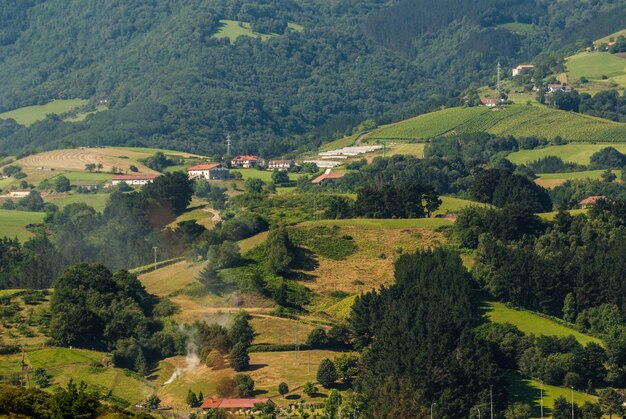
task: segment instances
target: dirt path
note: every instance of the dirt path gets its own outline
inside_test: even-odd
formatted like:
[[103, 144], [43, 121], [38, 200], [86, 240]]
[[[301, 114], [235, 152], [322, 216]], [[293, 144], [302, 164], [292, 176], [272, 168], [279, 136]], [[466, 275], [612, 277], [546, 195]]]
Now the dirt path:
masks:
[[362, 142], [363, 141], [367, 139], [369, 133], [366, 133], [362, 134], [357, 138], [355, 142], [355, 146], [360, 146]]
[[215, 209], [211, 208], [205, 208], [204, 211], [211, 213], [213, 216], [212, 221], [216, 222], [220, 222], [223, 221], [222, 219], [219, 211]]

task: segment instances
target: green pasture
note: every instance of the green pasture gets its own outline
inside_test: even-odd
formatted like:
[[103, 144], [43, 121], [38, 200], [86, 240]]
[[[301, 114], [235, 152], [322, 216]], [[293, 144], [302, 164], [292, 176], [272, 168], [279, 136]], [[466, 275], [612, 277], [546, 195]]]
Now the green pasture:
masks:
[[13, 296], [22, 292], [26, 290], [24, 289], [3, 289], [5, 290], [0, 290], [0, 298], [5, 298]]
[[21, 125], [29, 126], [38, 121], [45, 119], [48, 114], [62, 114], [85, 105], [89, 101], [81, 99], [71, 99], [69, 100], [55, 100], [43, 105], [36, 105], [19, 108], [11, 111], [5, 112], [0, 114], [0, 119], [13, 119]]
[[511, 105], [501, 109], [491, 109], [483, 107], [461, 108], [450, 108], [416, 117], [377, 129], [367, 136], [371, 139], [426, 139], [446, 135], [485, 132], [500, 135], [512, 135], [516, 137], [536, 136], [551, 139], [558, 136], [571, 141], [587, 141], [626, 142], [626, 124], [580, 114], [552, 109], [544, 107], [520, 105]]
[[616, 39], [620, 36], [626, 36], [626, 29], [623, 29], [607, 36], [599, 39], [594, 42], [595, 45], [599, 45], [603, 43], [607, 43], [609, 42], [611, 38]]
[[95, 110], [86, 112], [79, 113], [76, 115], [72, 117], [67, 118], [63, 121], [70, 122], [80, 122], [84, 121], [89, 115], [97, 114], [96, 113], [108, 110], [108, 106], [104, 105], [100, 105], [96, 106]]
[[343, 137], [325, 144], [320, 147], [320, 151], [328, 151], [351, 146], [355, 145], [355, 142], [361, 134], [354, 134], [354, 135]]
[[[573, 180], [582, 179], [580, 180], [589, 179], [600, 179], [605, 170], [591, 170], [587, 171], [572, 172], [560, 173], [556, 173], [536, 174], [541, 179], [547, 180], [556, 179]], [[611, 170], [619, 178], [620, 174], [619, 170]]]
[[251, 23], [225, 19], [220, 21], [220, 26], [217, 32], [211, 37], [216, 38], [228, 38], [232, 45], [239, 36], [245, 36], [253, 38], [259, 38], [264, 41], [278, 34], [264, 34], [253, 31], [250, 24]]
[[595, 51], [591, 52], [586, 51], [566, 58], [566, 73], [569, 79], [579, 79], [583, 76], [589, 79], [599, 79], [603, 76], [611, 77], [616, 76], [620, 76], [626, 74], [626, 60], [608, 52], [599, 52]]
[[61, 209], [70, 204], [75, 203], [84, 203], [92, 207], [97, 211], [101, 212], [105, 208], [109, 195], [105, 193], [90, 193], [84, 194], [72, 193], [68, 195], [51, 195], [46, 197], [46, 201], [53, 203]]
[[16, 237], [21, 240], [24, 240], [32, 236], [32, 233], [25, 229], [25, 226], [29, 224], [37, 224], [42, 223], [46, 213], [38, 212], [32, 212], [0, 209], [0, 237], [6, 236], [12, 238]]
[[586, 344], [592, 342], [603, 345], [603, 342], [599, 339], [583, 333], [579, 332], [560, 321], [554, 320], [546, 316], [536, 314], [530, 311], [513, 309], [500, 302], [486, 302], [486, 315], [489, 320], [496, 323], [509, 323], [514, 325], [523, 332], [527, 334], [543, 335], [548, 336], [567, 336], [572, 335], [582, 344]]
[[48, 180], [53, 181], [55, 177], [64, 176], [69, 179], [72, 185], [97, 184], [101, 184], [106, 182], [110, 182], [112, 178], [112, 174], [108, 173], [84, 172], [69, 172], [65, 173], [59, 173]]
[[543, 147], [531, 150], [522, 150], [508, 154], [507, 159], [516, 164], [526, 164], [538, 160], [547, 156], [555, 156], [560, 158], [565, 162], [573, 162], [579, 164], [586, 165], [590, 164], [591, 155], [607, 147], [613, 147], [622, 153], [626, 153], [626, 144], [606, 143], [595, 144], [583, 143], [571, 143], [563, 145]]
[[444, 196], [440, 196], [442, 203], [437, 211], [434, 212], [434, 215], [444, 214], [451, 213], [457, 213], [464, 208], [471, 206], [487, 207], [491, 205], [474, 201], [453, 197]]
[[308, 221], [301, 224], [310, 226], [317, 225], [334, 226], [332, 225], [343, 226], [348, 226], [368, 228], [379, 229], [392, 229], [415, 228], [431, 228], [433, 229], [453, 224], [450, 220], [441, 218], [400, 219], [363, 219], [361, 218], [357, 219], [329, 220], [312, 221]]
[[[235, 173], [238, 172], [242, 174], [242, 178], [245, 180], [252, 178], [257, 178], [262, 180], [267, 183], [271, 182], [272, 171], [264, 170], [258, 170], [253, 168], [251, 169], [235, 169], [231, 170], [231, 173]], [[294, 181], [298, 179], [301, 175], [296, 173], [288, 173], [289, 179]]]
[[597, 403], [598, 398], [589, 394], [571, 389], [543, 384], [536, 380], [525, 378], [513, 373], [507, 373], [506, 378], [509, 388], [509, 396], [511, 401], [524, 403], [532, 407], [532, 418], [541, 418], [542, 392], [543, 394], [543, 409], [544, 417], [549, 417], [555, 400], [559, 397], [564, 397], [570, 402], [573, 396], [574, 403], [580, 406], [587, 402]]
[[[550, 212], [537, 214], [539, 217], [547, 221], [551, 221], [555, 219], [555, 218], [558, 213], [558, 211], [554, 211]], [[567, 211], [570, 215], [574, 216], [584, 214], [585, 214], [589, 211], [586, 209], [573, 209]]]

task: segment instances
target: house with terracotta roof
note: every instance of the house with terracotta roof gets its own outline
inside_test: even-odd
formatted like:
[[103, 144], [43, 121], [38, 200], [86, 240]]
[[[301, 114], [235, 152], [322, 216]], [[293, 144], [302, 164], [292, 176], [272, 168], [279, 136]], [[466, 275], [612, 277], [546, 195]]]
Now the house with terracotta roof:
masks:
[[143, 174], [141, 175], [113, 175], [111, 185], [115, 186], [123, 182], [124, 182], [130, 186], [142, 186], [152, 182], [158, 177], [162, 175], [158, 174]]
[[502, 99], [496, 98], [486, 98], [481, 100], [482, 105], [485, 106], [492, 108], [497, 106], [500, 104], [501, 100]]
[[238, 399], [216, 398], [205, 399], [200, 407], [201, 410], [218, 409], [227, 411], [233, 413], [251, 414], [256, 411], [255, 405], [262, 403], [274, 403], [268, 398], [244, 398]]
[[595, 205], [598, 201], [602, 200], [606, 200], [608, 198], [605, 196], [590, 196], [578, 202], [578, 206], [582, 209], [588, 208]]
[[274, 170], [290, 170], [295, 164], [293, 160], [270, 160], [267, 167], [267, 170], [273, 171]]
[[345, 175], [342, 173], [332, 172], [332, 169], [327, 169], [323, 174], [319, 176], [312, 180], [312, 184], [319, 184], [325, 182], [334, 181], [343, 177]]
[[193, 180], [204, 179], [209, 180], [224, 179], [228, 179], [230, 175], [229, 169], [220, 164], [214, 163], [212, 164], [201, 164], [193, 166], [188, 169], [188, 175], [189, 179]]
[[265, 160], [257, 156], [243, 155], [234, 157], [231, 161], [231, 166], [238, 168], [250, 168], [258, 166], [264, 166]]
[[525, 72], [530, 71], [534, 69], [534, 65], [530, 64], [520, 64], [512, 69], [512, 76], [516, 76], [520, 75]]

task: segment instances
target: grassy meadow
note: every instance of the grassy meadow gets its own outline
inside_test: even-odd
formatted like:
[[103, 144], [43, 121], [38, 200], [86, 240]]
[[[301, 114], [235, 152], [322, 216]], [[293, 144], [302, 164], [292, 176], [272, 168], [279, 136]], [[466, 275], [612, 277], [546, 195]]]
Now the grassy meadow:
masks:
[[234, 44], [237, 38], [241, 36], [245, 36], [253, 38], [259, 38], [264, 41], [278, 35], [276, 34], [264, 34], [253, 31], [250, 23], [233, 20], [224, 19], [220, 21], [220, 26], [217, 32], [212, 37], [217, 39], [228, 38], [231, 44]]
[[377, 129], [368, 135], [369, 139], [425, 139], [452, 134], [484, 132], [501, 135], [510, 135], [521, 137], [535, 136], [547, 138], [561, 137], [571, 141], [589, 141], [626, 142], [626, 124], [614, 122], [590, 116], [535, 106], [512, 105], [502, 109], [490, 109], [483, 107], [461, 108], [451, 108], [419, 116]]
[[626, 74], [626, 60], [608, 52], [582, 52], [566, 59], [566, 72], [568, 79], [579, 79], [584, 76], [589, 79], [600, 79], [604, 76], [609, 77], [620, 76]]
[[528, 150], [519, 150], [508, 155], [507, 159], [516, 164], [526, 164], [538, 160], [547, 156], [555, 156], [559, 157], [565, 162], [571, 162], [584, 165], [590, 164], [591, 155], [607, 147], [613, 147], [622, 153], [626, 153], [626, 144], [614, 143], [597, 143], [593, 144], [587, 143], [571, 143], [563, 145], [550, 146]]
[[552, 336], [567, 336], [572, 335], [582, 344], [586, 344], [592, 342], [603, 345], [601, 340], [592, 336], [579, 332], [574, 329], [567, 326], [563, 322], [552, 319], [546, 316], [536, 314], [530, 311], [524, 310], [519, 310], [507, 307], [505, 304], [497, 302], [485, 302], [486, 316], [490, 321], [498, 323], [510, 323], [514, 325], [526, 334], [530, 334]]
[[67, 100], [54, 100], [44, 105], [36, 105], [19, 108], [8, 112], [0, 113], [0, 119], [13, 119], [18, 123], [22, 125], [29, 126], [38, 121], [45, 119], [48, 114], [62, 114], [70, 111], [85, 105], [89, 101], [81, 99], [71, 99]]
[[0, 237], [5, 236], [13, 238], [16, 237], [22, 241], [32, 237], [33, 234], [26, 229], [26, 226], [30, 224], [37, 224], [42, 223], [46, 213], [24, 211], [8, 210], [0, 209]]
[[522, 377], [516, 374], [509, 373], [506, 377], [509, 387], [509, 394], [511, 399], [531, 406], [532, 418], [541, 418], [541, 412], [542, 398], [541, 394], [543, 389], [543, 409], [544, 417], [550, 417], [555, 398], [564, 397], [569, 401], [573, 398], [574, 402], [580, 406], [588, 401], [597, 404], [598, 398], [589, 394], [571, 389], [544, 384], [542, 385], [539, 381]]

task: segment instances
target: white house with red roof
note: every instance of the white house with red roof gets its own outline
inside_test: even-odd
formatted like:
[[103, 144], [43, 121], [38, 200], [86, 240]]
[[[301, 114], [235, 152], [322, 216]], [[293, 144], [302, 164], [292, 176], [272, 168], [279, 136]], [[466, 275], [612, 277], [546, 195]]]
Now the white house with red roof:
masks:
[[263, 158], [257, 156], [247, 155], [235, 156], [231, 161], [231, 166], [238, 168], [250, 168], [264, 165], [265, 162]]
[[589, 196], [578, 203], [579, 207], [582, 209], [588, 208], [594, 205], [599, 201], [601, 200], [605, 200], [608, 198], [605, 196]]
[[495, 107], [499, 105], [501, 101], [501, 99], [497, 98], [486, 98], [481, 100], [482, 105], [484, 106], [491, 107], [489, 108]]
[[188, 169], [188, 175], [189, 179], [198, 180], [196, 179], [217, 180], [221, 180], [229, 178], [229, 169], [220, 165], [222, 164], [213, 163], [211, 164], [201, 164], [193, 166]]
[[113, 175], [111, 185], [115, 186], [123, 182], [124, 182], [130, 186], [142, 186], [152, 182], [158, 177], [162, 175], [158, 174], [142, 174], [140, 175]]
[[520, 64], [512, 69], [512, 76], [517, 76], [525, 72], [530, 71], [534, 69], [534, 65], [530, 64]]

